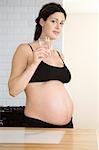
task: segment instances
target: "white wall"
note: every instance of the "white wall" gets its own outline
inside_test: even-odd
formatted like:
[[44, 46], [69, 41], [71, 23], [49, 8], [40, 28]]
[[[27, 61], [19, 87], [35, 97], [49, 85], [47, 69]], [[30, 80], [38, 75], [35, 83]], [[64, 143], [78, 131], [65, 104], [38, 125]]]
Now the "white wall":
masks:
[[[99, 128], [99, 41], [98, 43], [98, 56], [97, 54], [98, 58], [98, 105], [97, 106], [98, 112], [97, 116], [98, 120], [98, 130]], [[98, 15], [98, 24], [97, 22], [98, 30], [98, 42], [99, 40], [99, 12]]]
[[[68, 86], [69, 89], [73, 98], [74, 106], [74, 123], [76, 128], [97, 128], [99, 124], [98, 122], [99, 116], [99, 111], [98, 90], [98, 70], [99, 72], [98, 64], [99, 66], [98, 58], [97, 54], [98, 54], [98, 26], [97, 22], [98, 20], [98, 13], [93, 12], [95, 13], [90, 12], [90, 13], [73, 12], [68, 14], [64, 29], [64, 49], [65, 59], [68, 66], [71, 71], [72, 77], [72, 79]], [[64, 7], [66, 8], [66, 3], [64, 3]]]

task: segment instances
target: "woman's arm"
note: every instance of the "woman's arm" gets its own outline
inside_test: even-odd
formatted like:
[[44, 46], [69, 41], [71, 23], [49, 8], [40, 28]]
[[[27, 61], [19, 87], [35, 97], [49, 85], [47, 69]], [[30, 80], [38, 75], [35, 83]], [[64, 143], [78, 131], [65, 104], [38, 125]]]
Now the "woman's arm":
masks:
[[32, 64], [28, 66], [28, 49], [30, 50], [28, 45], [26, 44], [22, 44], [20, 45], [19, 45], [13, 57], [12, 62], [11, 75], [10, 75], [8, 83], [9, 93], [11, 96], [15, 96], [19, 94], [19, 93], [25, 89], [30, 79], [34, 73], [38, 65], [39, 64], [35, 62], [31, 63]]

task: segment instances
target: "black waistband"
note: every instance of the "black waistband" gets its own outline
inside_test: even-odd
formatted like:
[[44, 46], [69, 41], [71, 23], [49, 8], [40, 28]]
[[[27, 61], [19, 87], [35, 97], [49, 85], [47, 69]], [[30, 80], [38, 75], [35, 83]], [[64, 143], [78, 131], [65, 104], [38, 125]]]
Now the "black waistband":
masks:
[[73, 128], [73, 126], [72, 117], [69, 123], [64, 125], [56, 125], [49, 123], [46, 122], [35, 118], [31, 118], [26, 116], [24, 116], [24, 126], [27, 127], [35, 127], [48, 128]]

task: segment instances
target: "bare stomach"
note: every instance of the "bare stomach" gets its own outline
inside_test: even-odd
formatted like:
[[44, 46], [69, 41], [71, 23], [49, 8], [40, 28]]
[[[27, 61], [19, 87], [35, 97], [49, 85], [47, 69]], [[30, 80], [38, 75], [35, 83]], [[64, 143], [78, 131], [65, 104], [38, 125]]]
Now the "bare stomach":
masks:
[[60, 125], [61, 125], [65, 124], [69, 122], [72, 116], [73, 110], [73, 106], [71, 98], [68, 92], [64, 86], [64, 84], [59, 81], [46, 81], [48, 82], [38, 83], [31, 83], [27, 86], [26, 91], [27, 101], [26, 99], [25, 115], [29, 117], [36, 118], [45, 121], [49, 123]]

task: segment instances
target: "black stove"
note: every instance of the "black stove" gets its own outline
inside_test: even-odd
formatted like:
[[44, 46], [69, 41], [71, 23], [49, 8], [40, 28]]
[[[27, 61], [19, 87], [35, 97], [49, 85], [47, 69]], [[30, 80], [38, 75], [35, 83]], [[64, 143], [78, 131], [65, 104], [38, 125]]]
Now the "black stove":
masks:
[[0, 107], [0, 127], [22, 127], [23, 126], [24, 116], [24, 106], [7, 106], [5, 107]]

